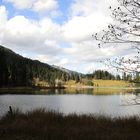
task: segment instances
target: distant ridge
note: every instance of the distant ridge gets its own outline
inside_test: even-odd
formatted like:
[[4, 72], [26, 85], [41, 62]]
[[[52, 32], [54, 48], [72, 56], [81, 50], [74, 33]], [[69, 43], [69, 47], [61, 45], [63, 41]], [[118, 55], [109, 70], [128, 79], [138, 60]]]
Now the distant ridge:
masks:
[[62, 71], [70, 74], [74, 73], [79, 75], [83, 75], [85, 74], [81, 73], [67, 69], [59, 66], [53, 65], [51, 66]]
[[75, 80], [81, 76], [82, 74], [77, 72], [71, 71], [64, 68], [60, 68], [60, 67], [43, 63], [37, 60], [33, 60], [28, 58], [26, 58], [3, 46], [0, 45], [0, 87], [11, 86], [29, 86], [33, 85], [34, 79], [39, 79], [37, 80], [45, 81], [49, 83], [53, 83], [56, 79], [60, 79], [64, 81], [71, 80], [69, 79]]

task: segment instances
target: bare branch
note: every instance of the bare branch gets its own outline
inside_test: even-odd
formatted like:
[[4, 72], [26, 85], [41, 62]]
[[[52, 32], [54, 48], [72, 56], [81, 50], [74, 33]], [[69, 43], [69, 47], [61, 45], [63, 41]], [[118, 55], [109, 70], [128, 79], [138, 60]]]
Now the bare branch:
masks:
[[110, 8], [111, 12], [112, 10], [112, 16], [113, 18], [116, 22], [116, 24], [112, 25], [108, 25], [108, 29], [107, 30], [103, 30], [102, 32], [97, 34], [97, 32], [94, 36], [95, 39], [100, 42], [98, 46], [99, 46], [99, 48], [106, 46], [106, 44], [111, 44], [111, 46], [114, 44], [120, 44], [118, 45], [124, 44], [128, 45], [128, 43], [131, 47], [131, 49], [135, 49], [136, 51], [136, 52], [135, 56], [131, 58], [127, 58], [123, 59], [121, 58], [116, 61], [109, 59], [109, 61], [107, 60], [103, 62], [105, 63], [106, 61], [106, 64], [111, 66], [122, 71], [126, 71], [132, 73], [140, 72], [140, 29], [140, 2], [137, 0], [116, 0], [119, 2], [120, 6], [114, 9], [111, 8], [111, 5]]

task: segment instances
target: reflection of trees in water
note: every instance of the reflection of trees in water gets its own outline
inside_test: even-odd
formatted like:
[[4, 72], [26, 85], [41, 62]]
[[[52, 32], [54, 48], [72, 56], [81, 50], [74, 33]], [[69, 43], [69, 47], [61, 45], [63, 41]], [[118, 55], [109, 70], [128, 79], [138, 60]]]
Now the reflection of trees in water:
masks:
[[129, 94], [122, 94], [120, 95], [121, 99], [121, 103], [119, 104], [124, 105], [140, 105], [140, 93], [131, 93]]

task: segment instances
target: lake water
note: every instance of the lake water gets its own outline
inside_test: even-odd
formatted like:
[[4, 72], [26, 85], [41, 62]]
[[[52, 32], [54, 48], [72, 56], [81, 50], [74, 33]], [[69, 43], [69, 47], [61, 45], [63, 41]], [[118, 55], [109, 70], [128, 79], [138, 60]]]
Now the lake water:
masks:
[[[31, 92], [25, 91], [27, 92], [26, 94], [22, 91], [17, 93], [14, 91], [15, 94], [11, 93], [10, 91], [5, 93], [1, 92], [0, 97], [0, 114], [2, 115], [8, 111], [8, 107], [11, 106], [14, 108], [18, 108], [23, 111], [27, 111], [38, 108], [43, 108], [51, 110], [53, 110], [61, 112], [65, 114], [73, 113], [82, 114], [100, 114], [115, 117], [120, 116], [124, 117], [125, 116], [131, 116], [135, 115], [140, 116], [140, 95], [138, 94], [134, 94], [134, 91], [129, 91], [125, 90], [121, 91], [109, 89], [98, 89], [98, 91], [93, 89], [76, 90], [72, 89], [73, 90], [56, 90], [36, 91], [29, 93]], [[102, 94], [104, 90], [105, 94]], [[108, 90], [108, 95], [107, 93]], [[20, 92], [21, 94], [18, 93]], [[34, 93], [35, 95], [32, 94]]]

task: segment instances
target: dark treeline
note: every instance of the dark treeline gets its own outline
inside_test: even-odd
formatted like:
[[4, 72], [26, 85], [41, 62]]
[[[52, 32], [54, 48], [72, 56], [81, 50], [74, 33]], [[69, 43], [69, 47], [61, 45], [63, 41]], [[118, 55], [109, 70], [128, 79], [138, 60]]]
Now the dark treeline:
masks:
[[140, 72], [130, 73], [123, 72], [122, 76], [122, 80], [136, 83], [140, 83]]
[[92, 74], [87, 74], [88, 79], [89, 78], [96, 79], [111, 80], [121, 80], [121, 79], [120, 75], [116, 75], [116, 76], [112, 74], [107, 71], [99, 70], [94, 71]]
[[131, 82], [140, 83], [140, 73], [138, 72], [131, 74], [133, 73], [129, 73], [123, 72], [121, 77], [118, 73], [118, 75], [114, 75], [108, 72], [108, 71], [101, 70], [97, 70], [95, 71], [91, 74], [87, 74], [87, 76], [86, 74], [87, 78], [92, 79], [96, 79], [111, 80], [122, 80]]
[[49, 65], [44, 63], [42, 63], [36, 60], [32, 60], [27, 58], [25, 58], [2, 46], [0, 46], [0, 87], [11, 86], [30, 86], [33, 84], [33, 80], [36, 79], [37, 79], [48, 82], [48, 83], [53, 84], [55, 80], [56, 79], [60, 79], [64, 81], [70, 80], [71, 79], [77, 81], [79, 80], [81, 75], [79, 73], [73, 72], [70, 73], [60, 70]]

